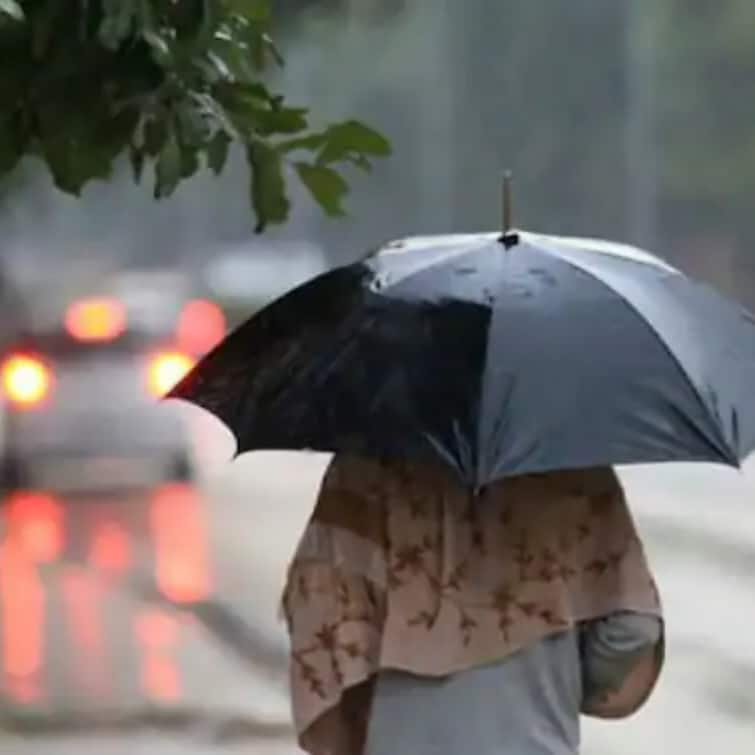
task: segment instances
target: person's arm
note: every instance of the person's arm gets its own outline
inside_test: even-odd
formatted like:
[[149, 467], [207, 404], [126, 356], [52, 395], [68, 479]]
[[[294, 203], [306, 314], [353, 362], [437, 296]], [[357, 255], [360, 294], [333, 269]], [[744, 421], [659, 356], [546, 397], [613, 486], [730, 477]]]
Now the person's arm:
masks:
[[631, 715], [645, 702], [655, 686], [663, 660], [663, 624], [659, 618], [651, 615], [631, 612], [620, 612], [582, 625], [581, 634], [581, 652], [583, 687], [583, 713], [602, 718], [621, 718]]

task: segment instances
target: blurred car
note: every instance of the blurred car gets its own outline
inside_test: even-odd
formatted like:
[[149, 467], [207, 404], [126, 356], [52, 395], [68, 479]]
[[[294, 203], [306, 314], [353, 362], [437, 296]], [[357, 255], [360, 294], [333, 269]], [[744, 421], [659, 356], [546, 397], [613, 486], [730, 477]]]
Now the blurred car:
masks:
[[[6, 350], [0, 362], [0, 378], [5, 406], [0, 477], [4, 489], [37, 488], [115, 489], [169, 481], [187, 481], [193, 477], [192, 437], [176, 408], [158, 401], [223, 334], [222, 313], [209, 301], [187, 299], [158, 317], [149, 317], [149, 306], [134, 303], [124, 294], [79, 298], [70, 302], [57, 317], [34, 324]], [[170, 297], [165, 288], [157, 300], [164, 308]], [[137, 287], [145, 296], [149, 287], [141, 279]]]

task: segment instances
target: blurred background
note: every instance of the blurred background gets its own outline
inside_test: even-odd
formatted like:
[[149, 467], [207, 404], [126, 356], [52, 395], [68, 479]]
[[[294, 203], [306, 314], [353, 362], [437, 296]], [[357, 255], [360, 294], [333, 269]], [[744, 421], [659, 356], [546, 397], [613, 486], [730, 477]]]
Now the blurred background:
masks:
[[[621, 3], [490, 0], [277, 0], [278, 37], [288, 62], [276, 82], [294, 101], [310, 104], [323, 121], [356, 115], [379, 128], [393, 141], [394, 158], [380, 163], [371, 178], [355, 180], [347, 220], [326, 220], [302, 193], [288, 226], [254, 237], [245, 170], [240, 159], [219, 179], [207, 175], [181, 187], [172, 199], [155, 203], [149, 186], [135, 186], [125, 165], [117, 180], [89, 186], [80, 201], [56, 192], [41, 167], [29, 161], [0, 185], [0, 332], [4, 399], [0, 421], [0, 467], [5, 492], [0, 521], [0, 751], [21, 755], [229, 752], [292, 753], [285, 679], [286, 643], [276, 606], [287, 560], [302, 530], [327, 458], [312, 455], [255, 454], [227, 464], [234, 447], [224, 428], [197, 410], [155, 404], [154, 399], [235, 324], [281, 292], [333, 265], [352, 261], [382, 241], [412, 233], [490, 230], [500, 223], [501, 170], [514, 169], [516, 225], [543, 232], [607, 237], [643, 245], [755, 310], [755, 212], [755, 133], [750, 93], [755, 77], [755, 6], [747, 0], [637, 0]], [[646, 709], [629, 723], [585, 726], [585, 754], [755, 752], [755, 473], [677, 467], [630, 470], [624, 475], [664, 593], [669, 623], [669, 657], [661, 688]]]

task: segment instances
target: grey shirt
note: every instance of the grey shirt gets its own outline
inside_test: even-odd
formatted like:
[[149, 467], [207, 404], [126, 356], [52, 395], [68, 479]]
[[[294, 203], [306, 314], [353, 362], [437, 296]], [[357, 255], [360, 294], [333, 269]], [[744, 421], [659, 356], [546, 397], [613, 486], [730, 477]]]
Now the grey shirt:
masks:
[[659, 641], [662, 629], [660, 620], [653, 616], [621, 612], [550, 637], [497, 663], [472, 669], [443, 678], [420, 677], [401, 672], [384, 672], [378, 676], [364, 755], [577, 755], [580, 741], [579, 716], [583, 702], [593, 696], [619, 687], [642, 653]]

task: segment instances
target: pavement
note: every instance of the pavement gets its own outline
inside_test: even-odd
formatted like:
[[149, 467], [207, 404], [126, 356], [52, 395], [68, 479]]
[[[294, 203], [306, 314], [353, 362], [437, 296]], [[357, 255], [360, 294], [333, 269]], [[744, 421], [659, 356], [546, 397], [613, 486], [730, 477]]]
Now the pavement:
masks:
[[[64, 516], [67, 537], [62, 545], [43, 526], [8, 522], [8, 513], [0, 524], [6, 560], [12, 531], [26, 532], [37, 556], [33, 571], [10, 555], [14, 580], [0, 578], [5, 666], [0, 696], [0, 754], [5, 755], [187, 755], [237, 752], [293, 755], [285, 677], [286, 639], [278, 613], [278, 600], [288, 559], [306, 523], [328, 457], [314, 454], [261, 453], [244, 456], [227, 465], [228, 442], [219, 429], [202, 429], [215, 439], [206, 442], [203, 481], [198, 489], [153, 490], [126, 500], [65, 500], [46, 517]], [[753, 755], [755, 748], [755, 469], [742, 474], [709, 468], [680, 466], [672, 468], [635, 469], [622, 473], [663, 594], [668, 623], [668, 663], [659, 688], [645, 710], [627, 722], [585, 724], [583, 755], [703, 755]], [[9, 606], [26, 619], [12, 630], [22, 654], [21, 668], [8, 669]], [[28, 588], [20, 599], [8, 585], [20, 581]], [[127, 548], [112, 533], [126, 534]], [[189, 551], [200, 557], [186, 560]]]

